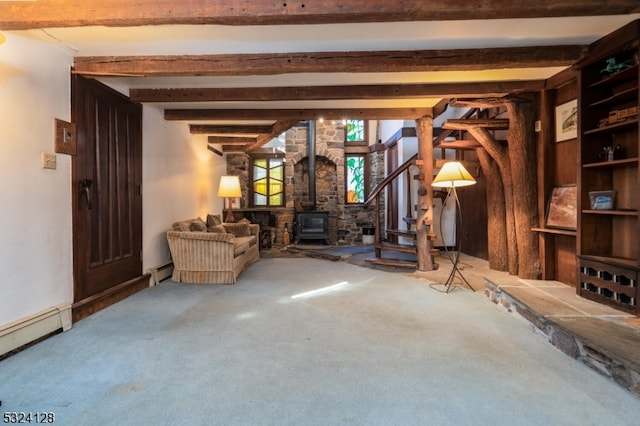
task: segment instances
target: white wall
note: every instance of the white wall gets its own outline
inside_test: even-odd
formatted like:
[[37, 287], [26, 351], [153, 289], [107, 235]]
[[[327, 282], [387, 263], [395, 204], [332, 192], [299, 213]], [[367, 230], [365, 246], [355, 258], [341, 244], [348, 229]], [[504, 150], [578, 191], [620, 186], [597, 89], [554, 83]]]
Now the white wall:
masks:
[[[73, 62], [71, 53], [29, 37], [29, 32], [7, 34], [8, 41], [0, 47], [0, 191], [2, 195], [0, 249], [0, 327], [54, 306], [73, 303], [72, 219], [71, 204], [71, 157], [57, 153], [57, 170], [41, 169], [41, 153], [54, 153], [54, 117], [70, 121], [70, 68]], [[220, 176], [225, 173], [226, 166], [223, 158], [206, 149], [206, 137], [190, 135], [187, 122], [165, 122], [161, 108], [143, 106], [143, 272], [168, 260], [169, 256], [165, 233], [174, 221], [200, 216], [204, 218], [208, 212], [222, 213], [223, 200], [215, 196]]]
[[0, 191], [2, 195], [0, 245], [0, 326], [56, 305], [73, 302], [72, 272], [71, 179], [71, 158], [67, 155], [57, 154], [57, 170], [41, 168], [41, 153], [54, 153], [54, 118], [70, 120], [70, 80], [69, 71], [73, 58], [62, 50], [22, 36], [7, 33], [7, 42], [0, 46]]
[[208, 213], [222, 214], [223, 200], [217, 197], [217, 190], [220, 176], [226, 173], [226, 164], [225, 159], [207, 149], [207, 140], [205, 135], [190, 135], [188, 123], [164, 121], [163, 110], [155, 106], [145, 105], [143, 111], [143, 272], [151, 268], [166, 263], [170, 258], [166, 236], [166, 232], [173, 222], [201, 216], [205, 220]]

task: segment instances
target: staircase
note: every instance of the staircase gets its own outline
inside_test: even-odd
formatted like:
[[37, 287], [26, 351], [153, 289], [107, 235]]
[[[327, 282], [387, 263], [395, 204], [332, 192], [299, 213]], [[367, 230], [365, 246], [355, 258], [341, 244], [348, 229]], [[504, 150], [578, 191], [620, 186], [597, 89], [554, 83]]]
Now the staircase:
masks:
[[[409, 168], [413, 165], [417, 165], [419, 161], [416, 154], [407, 160], [376, 186], [363, 205], [367, 206], [375, 204], [376, 212], [376, 221], [374, 241], [375, 258], [368, 259], [367, 263], [381, 265], [417, 269], [417, 261], [409, 256], [393, 256], [388, 252], [393, 252], [417, 255], [417, 233], [415, 229], [416, 221], [416, 202], [411, 199], [412, 189], [412, 182], [423, 180], [422, 174], [410, 176]], [[438, 134], [433, 140], [434, 148], [444, 149], [467, 150], [478, 148], [482, 146], [475, 140], [462, 139], [464, 130], [470, 126], [482, 127], [489, 130], [504, 129], [508, 128], [508, 120], [471, 118], [478, 115], [478, 108], [471, 108], [459, 119], [447, 120]], [[380, 198], [386, 187], [396, 179], [406, 178], [409, 187], [406, 194], [408, 209], [413, 216], [402, 218], [407, 229], [395, 229], [389, 228], [383, 224], [380, 215]], [[398, 244], [383, 240], [381, 229], [386, 233], [387, 240], [391, 236], [401, 237], [411, 240], [413, 244]], [[437, 238], [435, 233], [430, 232], [426, 238], [433, 240]], [[434, 256], [439, 254], [439, 249], [432, 249], [429, 255]], [[386, 203], [398, 203], [398, 199], [393, 200], [386, 200]], [[451, 136], [460, 138], [452, 141], [448, 140]], [[434, 193], [434, 198], [443, 194]], [[441, 162], [445, 160], [437, 160]]]

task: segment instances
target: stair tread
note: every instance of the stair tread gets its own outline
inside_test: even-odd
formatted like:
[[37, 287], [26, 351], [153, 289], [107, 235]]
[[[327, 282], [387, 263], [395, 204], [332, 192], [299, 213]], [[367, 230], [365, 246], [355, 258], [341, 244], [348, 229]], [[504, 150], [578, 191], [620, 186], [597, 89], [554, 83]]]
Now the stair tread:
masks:
[[385, 250], [396, 251], [400, 252], [416, 254], [417, 252], [417, 247], [412, 245], [397, 244], [391, 243], [379, 243], [374, 245], [374, 247]]
[[366, 259], [365, 262], [371, 264], [375, 264], [385, 266], [389, 266], [409, 268], [413, 269], [417, 268], [417, 262], [405, 260], [379, 257], [381, 258], [374, 258]]
[[386, 232], [395, 235], [409, 236], [416, 237], [418, 233], [414, 230], [410, 230], [392, 229], [387, 229]]

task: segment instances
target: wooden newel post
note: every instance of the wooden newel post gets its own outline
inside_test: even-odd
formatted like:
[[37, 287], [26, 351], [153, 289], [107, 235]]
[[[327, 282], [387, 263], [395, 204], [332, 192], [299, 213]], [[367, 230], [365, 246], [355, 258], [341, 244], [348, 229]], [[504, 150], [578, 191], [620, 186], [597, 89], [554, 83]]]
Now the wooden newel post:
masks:
[[430, 271], [435, 269], [435, 265], [432, 256], [433, 242], [430, 236], [433, 222], [433, 189], [431, 185], [433, 178], [433, 116], [424, 116], [416, 121], [416, 126], [418, 141], [418, 165], [424, 178], [419, 181], [418, 192], [418, 203], [416, 229], [417, 233], [417, 258], [419, 271]]

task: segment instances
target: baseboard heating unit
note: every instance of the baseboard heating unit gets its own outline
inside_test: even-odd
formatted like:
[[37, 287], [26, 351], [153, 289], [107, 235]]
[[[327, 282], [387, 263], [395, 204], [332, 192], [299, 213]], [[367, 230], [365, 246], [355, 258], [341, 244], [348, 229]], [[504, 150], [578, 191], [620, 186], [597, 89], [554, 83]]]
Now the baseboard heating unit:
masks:
[[72, 326], [71, 307], [70, 303], [50, 308], [30, 316], [8, 324], [0, 328], [0, 356], [41, 338], [61, 329], [65, 331], [69, 330]]
[[166, 263], [153, 268], [148, 269], [151, 276], [150, 282], [150, 286], [154, 286], [158, 284], [163, 280], [168, 278], [172, 276], [174, 265], [172, 261]]

